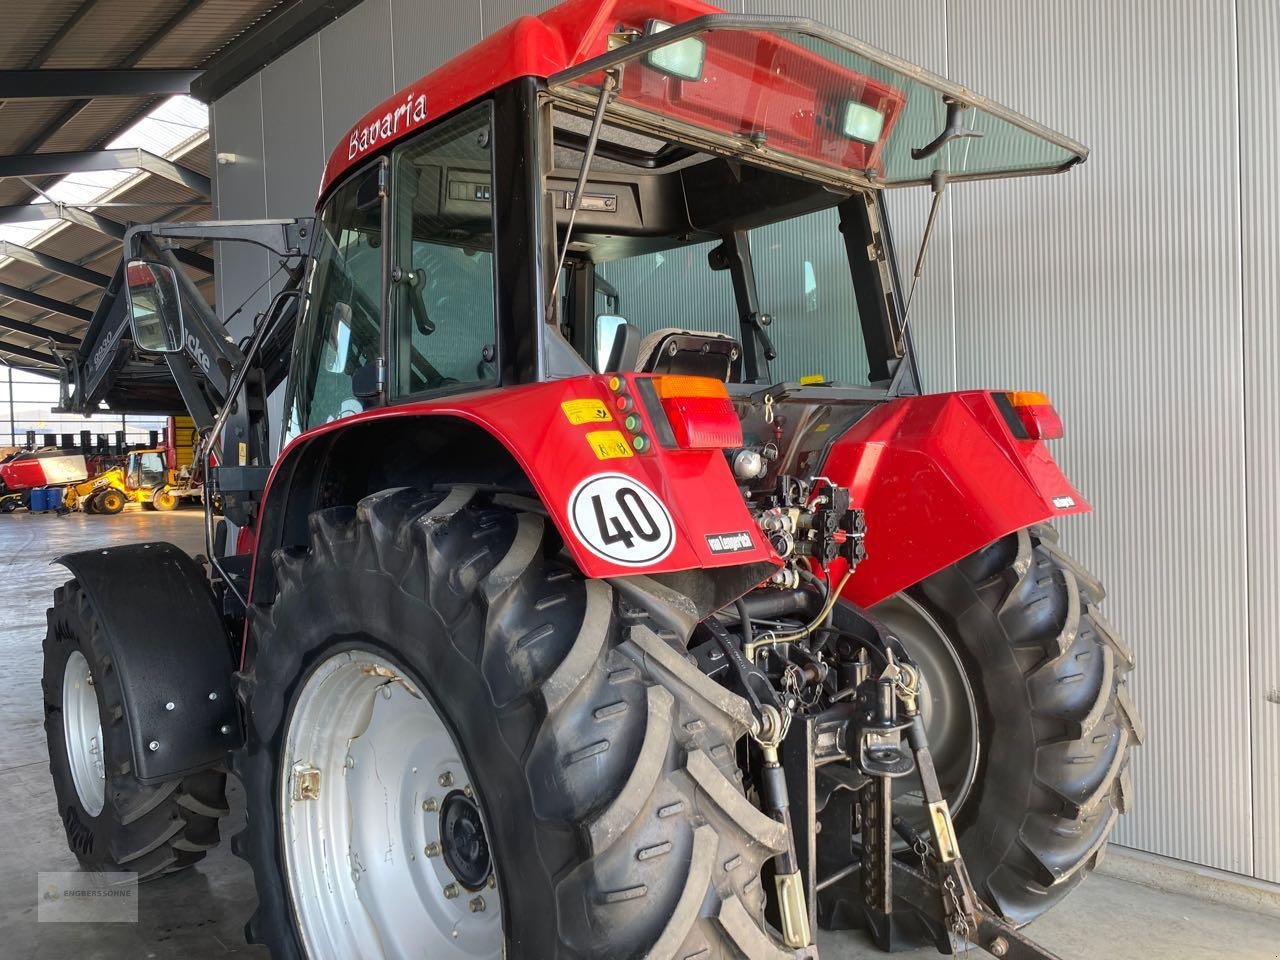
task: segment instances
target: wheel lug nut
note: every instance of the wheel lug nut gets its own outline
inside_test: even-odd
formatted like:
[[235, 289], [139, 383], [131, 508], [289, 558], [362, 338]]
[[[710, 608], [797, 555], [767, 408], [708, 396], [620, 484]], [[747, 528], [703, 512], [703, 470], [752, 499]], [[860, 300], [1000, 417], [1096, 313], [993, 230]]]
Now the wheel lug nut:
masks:
[[480, 896], [476, 896], [469, 901], [469, 910], [474, 913], [483, 912], [486, 908], [486, 904], [484, 898]]
[[439, 807], [437, 799], [433, 797], [429, 797], [423, 801], [422, 806], [423, 811], [428, 813], [438, 811]]
[[454, 883], [450, 883], [443, 888], [443, 893], [446, 899], [456, 899], [460, 894], [460, 889], [458, 885]]
[[430, 842], [424, 848], [424, 854], [428, 857], [439, 857], [442, 851], [441, 846], [438, 842]]
[[487, 879], [487, 884], [488, 888], [492, 889], [496, 888], [496, 876], [491, 872]]
[[449, 787], [453, 785], [455, 781], [452, 772], [446, 771], [438, 776], [438, 782], [441, 787]]
[[463, 789], [464, 795], [469, 798], [473, 798], [473, 793], [472, 789], [470, 785], [466, 785]]

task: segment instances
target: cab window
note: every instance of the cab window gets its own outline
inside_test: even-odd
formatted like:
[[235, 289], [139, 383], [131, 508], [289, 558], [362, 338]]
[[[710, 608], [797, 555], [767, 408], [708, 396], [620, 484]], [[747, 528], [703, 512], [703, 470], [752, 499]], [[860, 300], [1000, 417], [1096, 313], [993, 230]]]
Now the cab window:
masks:
[[491, 105], [482, 104], [438, 126], [393, 152], [393, 258], [390, 299], [394, 320], [393, 393], [402, 396], [489, 384], [496, 381], [496, 336], [493, 241], [493, 191], [491, 151]]
[[362, 411], [363, 405], [355, 396], [352, 381], [356, 373], [380, 355], [382, 267], [382, 199], [379, 184], [381, 164], [376, 162], [355, 175], [335, 192], [321, 211], [310, 290], [312, 300], [298, 335], [289, 414], [289, 435]]

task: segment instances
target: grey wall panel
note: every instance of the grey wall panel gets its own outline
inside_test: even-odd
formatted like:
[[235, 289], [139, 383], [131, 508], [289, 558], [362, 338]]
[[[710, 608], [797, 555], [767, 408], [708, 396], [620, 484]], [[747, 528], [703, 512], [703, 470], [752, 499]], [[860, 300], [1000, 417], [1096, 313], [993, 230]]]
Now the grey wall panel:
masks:
[[[903, 0], [894, 4], [841, 2], [837, 0], [743, 0], [744, 12], [809, 17], [939, 73], [947, 73], [947, 44], [945, 6], [934, 0]], [[946, 390], [954, 387], [954, 338], [950, 283], [952, 268], [951, 216], [944, 205], [926, 260], [926, 267], [912, 303], [909, 326], [917, 348], [922, 378], [928, 390]], [[900, 267], [905, 277], [912, 271], [927, 217], [930, 195], [927, 190], [890, 191], [887, 200]]]
[[322, 119], [320, 42], [313, 37], [263, 69], [262, 75], [262, 107], [264, 120], [263, 131], [266, 159], [266, 215], [270, 217], [306, 216], [313, 212], [324, 165], [332, 145], [326, 142]]
[[[1134, 681], [1135, 699], [1149, 721], [1149, 743], [1134, 755], [1137, 806], [1118, 831], [1120, 841], [1170, 856], [1243, 873], [1252, 872], [1249, 720], [1238, 699], [1248, 687], [1243, 500], [1237, 223], [1233, 200], [1236, 178], [1234, 39], [1230, 3], [1187, 0], [1132, 5], [1096, 0], [1067, 4], [950, 0], [951, 72], [975, 88], [1079, 137], [1095, 150], [1087, 165], [1062, 177], [964, 186], [955, 189], [958, 378], [961, 386], [1025, 386], [1046, 388], [1064, 416], [1068, 437], [1053, 448], [1098, 512], [1067, 525], [1067, 542], [1112, 588], [1106, 610], [1133, 645], [1142, 663]], [[1195, 177], [1185, 181], [1188, 123], [1195, 117]]]
[[392, 41], [390, 0], [367, 0], [319, 33], [324, 143], [331, 150], [356, 121], [395, 91], [394, 45]]
[[1280, 377], [1276, 368], [1280, 355], [1280, 194], [1272, 168], [1280, 147], [1275, 118], [1275, 96], [1280, 87], [1280, 63], [1274, 54], [1280, 43], [1280, 9], [1273, 0], [1239, 0], [1241, 131], [1242, 155], [1254, 161], [1243, 164], [1242, 200], [1243, 274], [1247, 515], [1249, 522], [1249, 634], [1252, 648], [1250, 686], [1254, 721], [1253, 734], [1256, 876], [1280, 882], [1280, 711], [1280, 511], [1276, 494], [1280, 465]]
[[391, 0], [390, 8], [395, 66], [394, 86], [397, 90], [410, 84], [480, 40], [484, 33], [482, 26], [481, 4], [472, 0], [454, 0], [443, 14], [438, 3], [427, 0]]
[[[262, 86], [261, 76], [253, 76], [212, 105], [217, 138], [215, 152], [235, 154], [235, 162], [215, 165], [214, 172], [217, 182], [217, 216], [221, 219], [253, 219], [266, 217], [265, 161], [263, 139]], [[260, 248], [238, 243], [217, 244], [218, 314], [224, 321], [268, 276], [268, 257]], [[255, 303], [245, 307], [231, 327], [238, 336], [247, 332], [255, 309], [259, 309], [267, 302], [260, 295]]]

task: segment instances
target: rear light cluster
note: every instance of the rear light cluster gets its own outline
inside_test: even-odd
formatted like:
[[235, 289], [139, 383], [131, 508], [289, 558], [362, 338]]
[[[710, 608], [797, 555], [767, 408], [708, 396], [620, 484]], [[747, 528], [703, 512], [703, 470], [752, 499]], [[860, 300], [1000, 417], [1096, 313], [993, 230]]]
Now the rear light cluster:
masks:
[[741, 447], [743, 443], [741, 425], [724, 383], [713, 378], [697, 376], [665, 375], [654, 378], [654, 386], [679, 447], [687, 449], [730, 448]]
[[[643, 396], [649, 418], [663, 445], [687, 449], [737, 448], [743, 445], [741, 424], [723, 382], [710, 377], [679, 375], [663, 375], [636, 380], [636, 390]], [[626, 380], [615, 374], [608, 381], [616, 413], [634, 450], [639, 453], [649, 452], [654, 442], [644, 431], [644, 424]]]
[[1061, 438], [1064, 434], [1063, 423], [1045, 393], [1036, 391], [1014, 391], [994, 394], [997, 404], [1015, 437], [1022, 439], [1048, 440]]
[[613, 394], [613, 403], [619, 420], [625, 429], [628, 441], [637, 453], [646, 453], [652, 449], [652, 441], [643, 431], [643, 423], [637, 411], [635, 402], [628, 389], [628, 385], [622, 377], [615, 375], [608, 380], [609, 387]]

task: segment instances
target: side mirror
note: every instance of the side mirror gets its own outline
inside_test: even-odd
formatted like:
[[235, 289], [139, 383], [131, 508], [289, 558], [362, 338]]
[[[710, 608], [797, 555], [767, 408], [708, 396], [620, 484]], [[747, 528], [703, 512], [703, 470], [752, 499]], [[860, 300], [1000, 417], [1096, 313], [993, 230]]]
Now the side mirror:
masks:
[[126, 268], [126, 291], [134, 342], [140, 350], [156, 353], [176, 353], [182, 350], [185, 338], [178, 281], [174, 271], [170, 266], [150, 261], [130, 260]]

